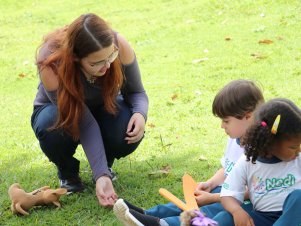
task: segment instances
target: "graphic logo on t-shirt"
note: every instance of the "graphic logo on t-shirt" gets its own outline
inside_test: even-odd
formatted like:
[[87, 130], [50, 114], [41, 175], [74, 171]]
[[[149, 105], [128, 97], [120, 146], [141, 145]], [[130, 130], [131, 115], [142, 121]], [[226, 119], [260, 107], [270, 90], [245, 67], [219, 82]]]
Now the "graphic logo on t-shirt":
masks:
[[252, 186], [254, 193], [258, 195], [263, 194], [265, 194], [272, 191], [279, 190], [293, 186], [296, 182], [296, 178], [292, 174], [288, 174], [286, 177], [282, 178], [267, 178], [266, 177], [265, 182], [261, 177], [253, 176], [252, 181]]
[[264, 192], [265, 190], [265, 184], [261, 177], [253, 176], [252, 181], [252, 187], [255, 193], [260, 194], [266, 193]]
[[228, 189], [229, 189], [229, 184], [224, 182], [222, 185], [223, 188]]
[[225, 160], [225, 170], [224, 174], [227, 176], [232, 170], [234, 166], [235, 162], [230, 161], [228, 158], [226, 159]]
[[296, 183], [296, 179], [292, 174], [288, 174], [287, 177], [283, 178], [278, 178], [266, 179], [266, 189], [267, 191], [276, 190], [283, 188], [286, 188], [292, 186]]

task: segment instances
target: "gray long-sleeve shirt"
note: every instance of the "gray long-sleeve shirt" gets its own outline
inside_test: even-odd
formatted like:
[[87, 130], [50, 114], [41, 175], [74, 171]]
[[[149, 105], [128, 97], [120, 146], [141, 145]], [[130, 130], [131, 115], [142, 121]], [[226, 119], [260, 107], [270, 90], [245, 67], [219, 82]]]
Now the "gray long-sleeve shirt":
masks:
[[[101, 176], [105, 175], [112, 176], [108, 168], [103, 141], [100, 129], [95, 119], [90, 111], [89, 106], [98, 105], [103, 103], [100, 88], [94, 85], [89, 83], [83, 78], [83, 82], [85, 97], [85, 109], [83, 117], [79, 123], [80, 137], [80, 141], [84, 150], [93, 173], [93, 177], [96, 181]], [[125, 77], [124, 84], [121, 90], [121, 94], [123, 95], [125, 101], [130, 105], [132, 113], [138, 112], [142, 114], [146, 120], [148, 109], [148, 99], [141, 80], [141, 76], [138, 64], [136, 58], [130, 65], [122, 65]], [[34, 101], [34, 106], [39, 106], [51, 103], [56, 104], [56, 100], [57, 92], [55, 91], [48, 92], [43, 86], [42, 82], [40, 82], [35, 100]], [[45, 48], [43, 48], [45, 52]]]

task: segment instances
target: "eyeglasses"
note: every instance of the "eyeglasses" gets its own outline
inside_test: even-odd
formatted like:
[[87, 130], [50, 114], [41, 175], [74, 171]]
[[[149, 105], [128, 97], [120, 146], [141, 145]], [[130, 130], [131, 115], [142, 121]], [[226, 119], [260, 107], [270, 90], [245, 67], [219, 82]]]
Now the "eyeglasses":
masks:
[[113, 63], [117, 57], [119, 53], [119, 51], [118, 46], [117, 48], [114, 44], [114, 50], [110, 56], [106, 59], [96, 63], [91, 64], [92, 67], [102, 68], [103, 67], [108, 63], [109, 64]]

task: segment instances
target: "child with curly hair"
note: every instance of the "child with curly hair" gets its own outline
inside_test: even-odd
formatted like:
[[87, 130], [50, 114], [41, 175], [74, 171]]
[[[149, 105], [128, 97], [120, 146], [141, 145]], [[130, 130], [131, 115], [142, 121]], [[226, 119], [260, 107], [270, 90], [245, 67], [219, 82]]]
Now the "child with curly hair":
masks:
[[[253, 125], [250, 126], [242, 140], [246, 156], [242, 156], [224, 182], [221, 193], [221, 202], [226, 211], [222, 211], [213, 219], [218, 222], [220, 226], [268, 226], [272, 225], [277, 226], [283, 225], [296, 226], [301, 225], [301, 156], [299, 155], [301, 142], [301, 111], [291, 100], [280, 98], [275, 98], [262, 105], [255, 114]], [[251, 203], [253, 204], [253, 209], [249, 210], [243, 209], [241, 205], [244, 199], [245, 187], [247, 186]]]

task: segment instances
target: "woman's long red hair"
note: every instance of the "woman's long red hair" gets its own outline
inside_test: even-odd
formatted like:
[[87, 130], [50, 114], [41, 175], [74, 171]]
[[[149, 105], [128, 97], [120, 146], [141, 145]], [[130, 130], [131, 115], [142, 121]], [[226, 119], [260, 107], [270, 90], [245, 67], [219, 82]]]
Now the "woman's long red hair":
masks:
[[[79, 137], [79, 123], [84, 113], [84, 90], [80, 74], [80, 67], [78, 60], [83, 58], [94, 52], [110, 46], [114, 40], [114, 35], [112, 30], [103, 19], [94, 14], [86, 14], [81, 16], [68, 26], [57, 30], [51, 33], [45, 37], [42, 46], [47, 43], [52, 53], [50, 56], [38, 63], [41, 71], [45, 67], [51, 67], [53, 71], [57, 74], [59, 85], [57, 92], [58, 117], [56, 122], [52, 129], [62, 129], [72, 135], [76, 141]], [[119, 59], [116, 59], [111, 65], [101, 80], [101, 93], [104, 103], [104, 107], [106, 111], [112, 114], [116, 114], [117, 109], [115, 100], [123, 81], [123, 76]]]

